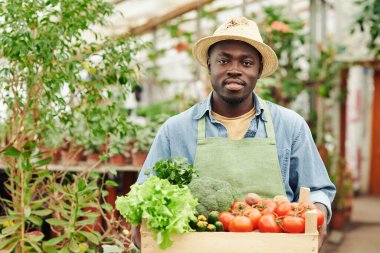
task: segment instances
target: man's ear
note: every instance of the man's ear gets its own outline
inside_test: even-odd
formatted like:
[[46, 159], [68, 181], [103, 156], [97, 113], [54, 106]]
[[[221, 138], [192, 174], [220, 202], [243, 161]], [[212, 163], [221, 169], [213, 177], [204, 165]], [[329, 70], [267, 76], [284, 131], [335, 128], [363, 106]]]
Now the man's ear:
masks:
[[210, 59], [208, 56], [207, 61], [207, 66], [208, 72], [210, 75], [211, 72]]
[[261, 77], [263, 70], [263, 63], [261, 60], [259, 68], [258, 78], [262, 78]]

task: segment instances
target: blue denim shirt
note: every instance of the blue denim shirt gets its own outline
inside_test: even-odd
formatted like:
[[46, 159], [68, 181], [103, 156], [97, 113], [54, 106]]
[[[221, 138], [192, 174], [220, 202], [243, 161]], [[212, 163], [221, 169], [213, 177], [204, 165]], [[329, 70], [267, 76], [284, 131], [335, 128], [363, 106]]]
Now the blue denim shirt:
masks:
[[[318, 202], [324, 204], [328, 210], [328, 222], [331, 217], [331, 203], [335, 195], [336, 190], [330, 179], [328, 174], [315, 145], [309, 127], [303, 118], [295, 112], [265, 100], [271, 113], [276, 139], [279, 163], [281, 169], [282, 179], [284, 183], [287, 196], [290, 201], [297, 201], [301, 187], [309, 187], [311, 192], [310, 197], [311, 202]], [[146, 169], [152, 168], [157, 161], [162, 158], [166, 160], [170, 157], [186, 157], [192, 165], [194, 162], [197, 146], [197, 134], [198, 120], [205, 115], [206, 119], [206, 137], [227, 137], [227, 129], [211, 115], [211, 100], [212, 92], [208, 98], [185, 111], [168, 119], [160, 128], [152, 145], [150, 151], [137, 180], [138, 183], [143, 183], [147, 177], [145, 174]], [[264, 123], [266, 121], [263, 109], [258, 102], [257, 95], [253, 92], [253, 97], [255, 102], [256, 114], [252, 120], [244, 138], [267, 137]]]

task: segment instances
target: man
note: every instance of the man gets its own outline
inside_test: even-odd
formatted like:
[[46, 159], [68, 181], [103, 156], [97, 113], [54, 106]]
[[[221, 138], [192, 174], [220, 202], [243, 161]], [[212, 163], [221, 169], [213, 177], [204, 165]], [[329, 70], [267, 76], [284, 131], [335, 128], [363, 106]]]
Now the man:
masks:
[[[200, 40], [193, 46], [193, 55], [200, 64], [208, 69], [213, 90], [209, 97], [186, 111], [169, 119], [161, 128], [157, 135], [138, 179], [138, 183], [143, 183], [146, 178], [145, 170], [152, 167], [160, 159], [167, 159], [171, 157], [186, 157], [199, 171], [200, 176], [208, 176], [230, 182], [243, 198], [247, 192], [254, 192], [264, 197], [273, 197], [277, 195], [286, 195], [290, 201], [297, 201], [301, 187], [309, 187], [311, 191], [310, 199], [325, 215], [327, 221], [331, 218], [331, 203], [335, 194], [335, 187], [331, 182], [317, 150], [308, 127], [302, 117], [290, 110], [263, 100], [253, 91], [259, 78], [269, 76], [274, 73], [278, 65], [278, 60], [273, 50], [263, 42], [256, 23], [243, 17], [230, 19], [215, 31], [213, 35]], [[326, 222], [320, 230], [320, 246], [326, 231]]]

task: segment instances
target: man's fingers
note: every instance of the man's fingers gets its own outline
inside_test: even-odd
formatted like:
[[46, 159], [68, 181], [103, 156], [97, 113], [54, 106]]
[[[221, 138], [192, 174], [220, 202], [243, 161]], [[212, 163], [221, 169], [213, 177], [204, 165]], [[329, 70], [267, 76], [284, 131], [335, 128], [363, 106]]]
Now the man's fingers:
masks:
[[135, 246], [139, 249], [141, 248], [141, 241], [140, 226], [132, 226], [131, 231], [132, 235], [131, 238], [132, 236], [132, 241]]

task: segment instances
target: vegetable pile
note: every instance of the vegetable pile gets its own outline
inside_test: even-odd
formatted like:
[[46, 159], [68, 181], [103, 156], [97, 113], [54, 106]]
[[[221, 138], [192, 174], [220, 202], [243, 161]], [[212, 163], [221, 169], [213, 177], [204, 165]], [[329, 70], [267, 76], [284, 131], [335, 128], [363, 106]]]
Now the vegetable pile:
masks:
[[320, 227], [324, 221], [324, 215], [314, 204], [307, 202], [298, 203], [293, 201], [291, 204], [285, 196], [277, 196], [273, 199], [261, 199], [257, 194], [249, 193], [244, 201], [240, 200], [234, 202], [231, 206], [230, 210], [221, 212], [218, 217], [224, 227], [224, 231], [237, 232], [249, 232], [254, 231], [274, 233], [304, 233], [305, 229], [305, 214], [307, 211], [314, 210], [317, 214], [317, 226]]
[[195, 208], [198, 203], [186, 186], [182, 188], [176, 185], [170, 184], [168, 180], [152, 176], [146, 180], [143, 185], [135, 184], [131, 187], [131, 191], [127, 195], [122, 197], [118, 197], [115, 204], [121, 215], [134, 226], [141, 225], [142, 218], [146, 219], [146, 225], [149, 231], [153, 232], [158, 245], [162, 250], [171, 246], [173, 242], [170, 238], [170, 234], [175, 234], [184, 233], [192, 230], [189, 224], [191, 220], [195, 220]]
[[263, 199], [255, 193], [247, 193], [245, 200], [236, 200], [237, 194], [231, 185], [227, 182], [205, 177], [197, 178], [197, 171], [183, 158], [159, 160], [149, 172], [153, 174], [141, 185], [135, 184], [131, 187], [131, 191], [125, 196], [116, 198], [116, 208], [125, 219], [135, 226], [141, 225], [143, 219], [145, 220], [147, 229], [152, 232], [159, 247], [163, 249], [171, 246], [173, 242], [170, 237], [171, 234], [180, 234], [191, 231], [210, 232], [228, 231], [233, 232], [249, 232], [254, 231], [276, 233], [305, 233], [305, 213], [310, 210], [317, 212], [317, 224], [319, 228], [324, 223], [324, 215], [314, 204], [306, 202], [298, 203], [290, 203], [286, 196], [277, 196], [272, 199]]

